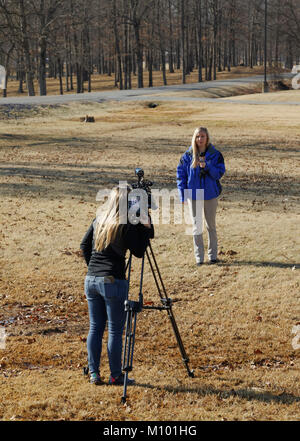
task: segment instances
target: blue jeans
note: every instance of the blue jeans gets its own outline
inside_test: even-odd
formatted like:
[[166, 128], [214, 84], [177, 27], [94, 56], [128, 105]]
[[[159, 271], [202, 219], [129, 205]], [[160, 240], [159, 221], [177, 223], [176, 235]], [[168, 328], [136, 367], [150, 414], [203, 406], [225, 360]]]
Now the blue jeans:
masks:
[[126, 316], [124, 303], [128, 295], [128, 281], [117, 279], [113, 282], [108, 281], [106, 277], [99, 277], [86, 275], [84, 286], [88, 304], [90, 327], [87, 339], [88, 363], [90, 373], [94, 372], [99, 373], [100, 362], [102, 347], [102, 339], [106, 324], [108, 322], [108, 342], [107, 347], [109, 363], [111, 374], [114, 378], [118, 377], [122, 371], [121, 367], [122, 349], [122, 338]]

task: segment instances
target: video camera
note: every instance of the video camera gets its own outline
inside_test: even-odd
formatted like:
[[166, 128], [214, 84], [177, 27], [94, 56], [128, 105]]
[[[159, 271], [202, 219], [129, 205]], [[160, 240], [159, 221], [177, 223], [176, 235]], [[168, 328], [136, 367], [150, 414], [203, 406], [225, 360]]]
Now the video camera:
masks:
[[[200, 152], [199, 156], [198, 154], [198, 159], [201, 163], [205, 162], [205, 152]], [[200, 168], [200, 178], [204, 177], [207, 173], [207, 171], [203, 169], [205, 168]]]
[[152, 207], [151, 206], [151, 188], [150, 188], [153, 184], [153, 182], [148, 180], [145, 180], [144, 177], [144, 172], [142, 168], [137, 168], [136, 167], [135, 172], [136, 177], [137, 175], [138, 181], [132, 184], [132, 188], [134, 189], [139, 188], [145, 190], [148, 196], [148, 208], [154, 208]]
[[142, 168], [136, 168], [135, 171], [135, 176], [137, 176], [137, 182], [132, 183], [132, 188], [135, 189], [141, 189], [145, 190], [148, 196], [148, 208], [152, 208], [153, 209], [157, 208], [156, 205], [152, 199], [151, 201], [151, 188], [150, 188], [153, 184], [153, 182], [148, 180], [144, 180], [144, 172]]

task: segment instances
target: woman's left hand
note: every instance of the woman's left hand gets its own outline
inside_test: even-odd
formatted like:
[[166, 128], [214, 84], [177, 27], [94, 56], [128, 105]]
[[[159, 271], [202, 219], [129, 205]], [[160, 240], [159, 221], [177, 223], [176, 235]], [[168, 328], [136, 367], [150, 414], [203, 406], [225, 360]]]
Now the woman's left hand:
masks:
[[151, 220], [149, 215], [148, 218], [147, 223], [144, 223], [142, 219], [141, 222], [145, 227], [150, 228], [151, 228]]

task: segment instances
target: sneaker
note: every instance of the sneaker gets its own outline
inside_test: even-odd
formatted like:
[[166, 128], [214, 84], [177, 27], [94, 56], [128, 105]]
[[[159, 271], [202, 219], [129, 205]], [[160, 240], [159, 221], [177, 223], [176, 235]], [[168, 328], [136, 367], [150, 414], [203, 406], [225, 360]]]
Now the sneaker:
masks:
[[[109, 379], [109, 385], [123, 385], [124, 383], [124, 377], [125, 377], [123, 373], [117, 377], [115, 378], [111, 375]], [[127, 385], [131, 385], [135, 384], [135, 381], [136, 380], [127, 378]]]
[[198, 266], [200, 266], [204, 263], [202, 262], [198, 261], [200, 262], [196, 262], [197, 267]]
[[219, 262], [219, 259], [213, 259], [209, 261], [209, 264], [215, 264]]
[[92, 384], [99, 385], [104, 383], [102, 381], [99, 374], [94, 372], [90, 374], [90, 383]]

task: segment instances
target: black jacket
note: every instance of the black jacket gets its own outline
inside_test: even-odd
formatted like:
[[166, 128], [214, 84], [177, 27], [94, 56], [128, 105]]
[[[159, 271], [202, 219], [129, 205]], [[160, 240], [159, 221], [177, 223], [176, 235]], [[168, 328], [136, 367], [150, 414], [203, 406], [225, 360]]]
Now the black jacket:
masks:
[[141, 258], [149, 244], [149, 239], [154, 238], [154, 229], [152, 224], [150, 229], [141, 224], [133, 225], [129, 223], [122, 228], [120, 227], [115, 240], [106, 248], [100, 252], [97, 252], [94, 248], [94, 229], [96, 225], [94, 220], [90, 226], [82, 240], [80, 247], [88, 267], [88, 275], [97, 276], [113, 276], [118, 279], [125, 279], [125, 259], [126, 251], [130, 250], [134, 256]]

